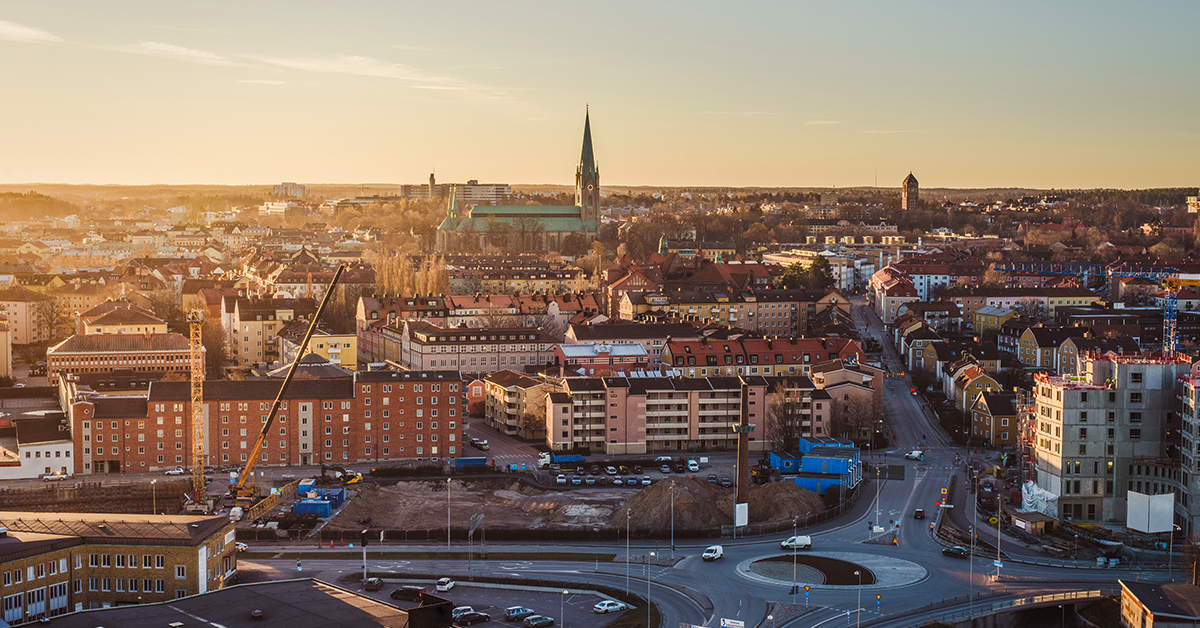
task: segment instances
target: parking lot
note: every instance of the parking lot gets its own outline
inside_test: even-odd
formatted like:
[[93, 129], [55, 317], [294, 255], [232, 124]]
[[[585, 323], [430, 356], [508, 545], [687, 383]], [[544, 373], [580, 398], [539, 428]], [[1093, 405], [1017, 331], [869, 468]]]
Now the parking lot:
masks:
[[[565, 595], [560, 592], [519, 590], [476, 586], [459, 583], [450, 592], [442, 593], [434, 592], [434, 583], [429, 581], [411, 581], [385, 580], [385, 585], [380, 591], [372, 592], [364, 591], [361, 582], [350, 586], [365, 594], [403, 608], [414, 608], [418, 603], [403, 600], [390, 600], [390, 593], [402, 584], [417, 584], [426, 587], [427, 591], [451, 600], [455, 606], [471, 606], [475, 611], [488, 614], [491, 620], [481, 625], [497, 624], [518, 627], [522, 622], [505, 622], [504, 611], [509, 606], [524, 606], [533, 609], [535, 613], [553, 618], [556, 626], [569, 626], [573, 628], [603, 628], [623, 614], [619, 613], [597, 614], [591, 608], [598, 602], [607, 598], [591, 593], [583, 593], [573, 590]], [[641, 608], [626, 612], [645, 612]]]

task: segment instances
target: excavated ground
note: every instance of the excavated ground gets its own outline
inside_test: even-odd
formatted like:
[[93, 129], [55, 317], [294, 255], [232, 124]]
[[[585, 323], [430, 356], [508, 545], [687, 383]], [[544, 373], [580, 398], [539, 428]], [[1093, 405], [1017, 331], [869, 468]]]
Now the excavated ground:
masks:
[[[514, 479], [486, 478], [463, 480], [456, 478], [450, 482], [449, 504], [451, 513], [459, 513], [459, 517], [483, 513], [489, 528], [554, 529], [625, 527], [626, 510], [633, 530], [647, 532], [665, 530], [671, 523], [671, 482], [661, 482], [640, 490], [616, 489], [553, 490], [534, 487]], [[445, 480], [401, 481], [391, 486], [367, 484], [327, 526], [333, 529], [359, 529], [361, 518], [370, 517], [373, 525], [394, 530], [418, 530], [444, 527], [447, 507], [447, 484]], [[674, 479], [675, 524], [676, 530], [705, 529], [732, 524], [734, 492], [692, 476]], [[778, 482], [751, 488], [748, 514], [752, 523], [776, 521], [823, 510], [824, 505], [818, 495], [789, 483]]]

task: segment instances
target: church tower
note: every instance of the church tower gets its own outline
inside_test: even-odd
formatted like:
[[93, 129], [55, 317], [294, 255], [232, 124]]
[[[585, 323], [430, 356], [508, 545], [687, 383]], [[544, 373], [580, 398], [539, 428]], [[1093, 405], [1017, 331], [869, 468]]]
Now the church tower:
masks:
[[585, 111], [585, 123], [581, 159], [577, 168], [575, 204], [581, 208], [581, 219], [585, 221], [598, 220], [600, 192], [599, 173], [595, 163], [590, 128], [590, 114]]
[[901, 210], [906, 211], [916, 210], [918, 208], [919, 192], [918, 181], [911, 172], [903, 181], [902, 188]]

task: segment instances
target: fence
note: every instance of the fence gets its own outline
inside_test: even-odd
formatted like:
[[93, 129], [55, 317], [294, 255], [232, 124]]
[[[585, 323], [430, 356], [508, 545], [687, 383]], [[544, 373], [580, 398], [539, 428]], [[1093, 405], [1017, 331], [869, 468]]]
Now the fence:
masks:
[[64, 481], [37, 486], [11, 487], [0, 489], [0, 510], [40, 512], [94, 512], [117, 513], [152, 513], [156, 508], [160, 512], [175, 514], [180, 510], [185, 494], [191, 491], [191, 482], [159, 482], [155, 485], [145, 482], [119, 481], [76, 482]]
[[[864, 621], [862, 625], [869, 626], [894, 622], [902, 618], [911, 625], [923, 625], [936, 622], [951, 624], [1001, 612], [1012, 612], [1027, 607], [1031, 608], [1067, 602], [1089, 601], [1120, 593], [1117, 589], [1102, 590], [1077, 591], [993, 601], [986, 601], [1007, 594], [1001, 593], [983, 594], [975, 596], [957, 596], [953, 598], [946, 598], [915, 609], [909, 609]], [[933, 612], [938, 609], [965, 605], [967, 607], [940, 614]]]

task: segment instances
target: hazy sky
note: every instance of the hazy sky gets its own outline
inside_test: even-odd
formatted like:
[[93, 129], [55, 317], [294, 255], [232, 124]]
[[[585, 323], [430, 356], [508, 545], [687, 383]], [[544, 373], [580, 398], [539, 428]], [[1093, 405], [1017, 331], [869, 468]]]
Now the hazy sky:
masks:
[[856, 2], [547, 1], [543, 2], [245, 2], [0, 2], [0, 182], [130, 183], [421, 182], [435, 167], [442, 182], [572, 183], [588, 103], [603, 184], [838, 186], [897, 185], [911, 169], [925, 187], [1126, 187], [1197, 186], [1200, 175], [1200, 2], [949, 2], [860, 0]]

